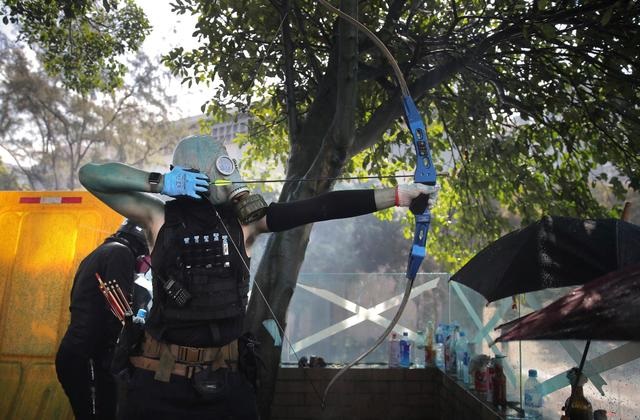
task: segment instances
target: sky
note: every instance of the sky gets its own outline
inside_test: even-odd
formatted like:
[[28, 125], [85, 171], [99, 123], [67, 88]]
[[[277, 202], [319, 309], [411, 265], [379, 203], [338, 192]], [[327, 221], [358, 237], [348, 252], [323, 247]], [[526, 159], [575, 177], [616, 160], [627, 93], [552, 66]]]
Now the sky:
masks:
[[[189, 15], [179, 15], [171, 12], [171, 0], [136, 0], [137, 4], [143, 9], [152, 26], [152, 30], [143, 43], [142, 49], [151, 58], [159, 62], [160, 56], [167, 53], [173, 48], [180, 46], [186, 49], [191, 49], [197, 46], [197, 41], [191, 35], [195, 28], [196, 18]], [[200, 108], [205, 101], [212, 96], [206, 89], [198, 86], [187, 87], [186, 85], [182, 86], [177, 79], [167, 86], [170, 93], [176, 97], [177, 101], [174, 116], [179, 117], [186, 117], [202, 114]]]
[[[198, 43], [191, 35], [195, 29], [196, 18], [189, 15], [183, 15], [179, 16], [171, 11], [170, 5], [173, 0], [136, 0], [137, 4], [142, 7], [152, 26], [152, 30], [143, 43], [142, 49], [152, 60], [156, 60], [160, 67], [164, 66], [160, 61], [160, 56], [167, 53], [173, 48], [179, 46], [189, 49], [196, 47]], [[177, 119], [186, 117], [203, 115], [200, 109], [204, 102], [212, 96], [211, 91], [199, 86], [193, 86], [189, 88], [180, 84], [179, 79], [175, 78], [165, 86], [169, 93], [176, 98], [175, 109], [170, 113], [170, 117]], [[14, 160], [0, 147], [0, 158], [2, 162], [13, 164]], [[2, 30], [11, 30], [6, 28]]]

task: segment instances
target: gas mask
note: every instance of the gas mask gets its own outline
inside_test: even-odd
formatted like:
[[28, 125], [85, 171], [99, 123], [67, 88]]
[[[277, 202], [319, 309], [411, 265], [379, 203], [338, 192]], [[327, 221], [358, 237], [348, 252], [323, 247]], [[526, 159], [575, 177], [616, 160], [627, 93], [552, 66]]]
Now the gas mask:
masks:
[[213, 205], [219, 205], [231, 203], [235, 210], [238, 218], [242, 224], [247, 224], [259, 219], [265, 214], [267, 205], [263, 198], [259, 195], [250, 194], [249, 190], [241, 178], [235, 161], [230, 158], [224, 144], [207, 135], [194, 135], [182, 139], [175, 148], [172, 161], [173, 165], [196, 170], [207, 175], [210, 180], [210, 191], [207, 198]]

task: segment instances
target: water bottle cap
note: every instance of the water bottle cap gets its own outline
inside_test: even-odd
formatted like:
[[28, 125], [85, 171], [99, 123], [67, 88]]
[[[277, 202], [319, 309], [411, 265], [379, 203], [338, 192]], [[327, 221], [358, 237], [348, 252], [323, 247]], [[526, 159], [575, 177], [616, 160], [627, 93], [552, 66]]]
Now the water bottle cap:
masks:
[[141, 308], [138, 311], [136, 316], [143, 319], [146, 318], [147, 311], [145, 309]]
[[403, 336], [408, 336], [408, 332], [406, 330], [404, 333], [403, 331]]
[[528, 376], [533, 378], [537, 377], [537, 370], [535, 369], [530, 369], [528, 372]]
[[464, 337], [466, 335], [464, 331], [460, 331], [460, 337]]

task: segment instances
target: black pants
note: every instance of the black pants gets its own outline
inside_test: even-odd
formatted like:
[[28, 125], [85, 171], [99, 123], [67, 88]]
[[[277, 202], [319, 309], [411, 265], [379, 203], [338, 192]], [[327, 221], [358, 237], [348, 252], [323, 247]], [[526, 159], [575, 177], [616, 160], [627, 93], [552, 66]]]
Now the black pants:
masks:
[[141, 369], [134, 369], [132, 375], [123, 412], [123, 418], [129, 420], [136, 420], [151, 419], [155, 420], [168, 419], [211, 420], [215, 419], [252, 420], [258, 419], [255, 393], [252, 387], [242, 374], [237, 372], [230, 373], [229, 381], [223, 393], [219, 396], [207, 399], [201, 396], [195, 389], [190, 379], [174, 375], [171, 376], [170, 382], [161, 382], [154, 379], [154, 372]]
[[116, 416], [117, 399], [116, 382], [105, 366], [104, 361], [94, 359], [88, 356], [76, 353], [72, 348], [63, 345], [59, 348], [56, 358], [56, 370], [58, 378], [71, 404], [75, 418], [79, 420], [88, 419], [113, 420]]

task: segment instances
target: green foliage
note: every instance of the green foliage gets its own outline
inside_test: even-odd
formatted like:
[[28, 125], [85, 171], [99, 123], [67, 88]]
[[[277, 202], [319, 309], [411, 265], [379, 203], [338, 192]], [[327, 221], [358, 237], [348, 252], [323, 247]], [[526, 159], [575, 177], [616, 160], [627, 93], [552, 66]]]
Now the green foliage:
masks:
[[58, 80], [50, 78], [41, 68], [27, 60], [22, 50], [0, 36], [0, 80], [0, 147], [13, 158], [27, 181], [26, 187], [32, 189], [74, 189], [77, 185], [77, 170], [84, 162], [114, 160], [142, 167], [166, 165], [166, 155], [170, 153], [177, 139], [185, 135], [185, 131], [193, 132], [193, 127], [182, 127], [179, 123], [169, 124], [168, 109], [173, 99], [165, 94], [164, 76], [143, 54], [131, 58], [128, 63], [133, 79], [109, 95], [82, 95], [64, 88]]
[[122, 85], [126, 67], [124, 63], [116, 60], [129, 52], [137, 51], [150, 29], [149, 23], [141, 8], [136, 5], [133, 0], [104, 0], [100, 3], [88, 0], [33, 0], [29, 1], [5, 0], [0, 4], [4, 24], [15, 26], [21, 39], [42, 55], [42, 63], [49, 74], [54, 77], [58, 77], [65, 86], [78, 92], [85, 93], [95, 89], [108, 92]]
[[[246, 179], [271, 179], [275, 177], [284, 178], [284, 174], [277, 176], [285, 166], [289, 153], [289, 144], [287, 140], [287, 133], [282, 122], [282, 114], [278, 105], [273, 106], [270, 102], [255, 101], [252, 110], [252, 120], [250, 124], [250, 135], [242, 135], [236, 138], [236, 142], [242, 148], [244, 156], [241, 163], [241, 171]], [[263, 191], [272, 191], [282, 186], [268, 183], [260, 186]]]
[[[636, 1], [589, 0], [578, 2], [478, 1], [474, 0], [410, 2], [371, 1], [360, 3], [358, 19], [378, 34], [399, 63], [426, 119], [430, 141], [443, 188], [436, 210], [428, 249], [446, 269], [455, 270], [487, 243], [514, 228], [534, 221], [546, 214], [586, 217], [618, 217], [626, 190], [640, 188], [640, 56], [640, 4]], [[194, 51], [175, 49], [164, 60], [187, 83], [223, 82], [207, 109], [212, 112], [233, 107], [250, 110], [255, 116], [251, 135], [241, 141], [249, 147], [246, 159], [255, 167], [263, 161], [266, 168], [305, 159], [304, 154], [314, 156], [328, 139], [313, 132], [329, 127], [337, 103], [345, 98], [335, 97], [337, 59], [341, 40], [336, 37], [336, 18], [314, 2], [291, 2], [289, 7], [250, 0], [234, 1], [179, 0], [174, 3], [175, 11], [199, 16], [195, 35], [203, 45]], [[349, 159], [344, 165], [344, 175], [411, 173], [414, 156], [406, 130], [398, 121], [401, 112], [394, 97], [399, 90], [389, 65], [375, 45], [359, 34], [358, 72], [351, 77], [358, 80], [357, 136], [341, 146]], [[601, 205], [593, 191], [606, 188], [618, 199]]]
[[17, 190], [19, 187], [18, 182], [14, 174], [11, 173], [6, 167], [0, 159], [0, 190]]

